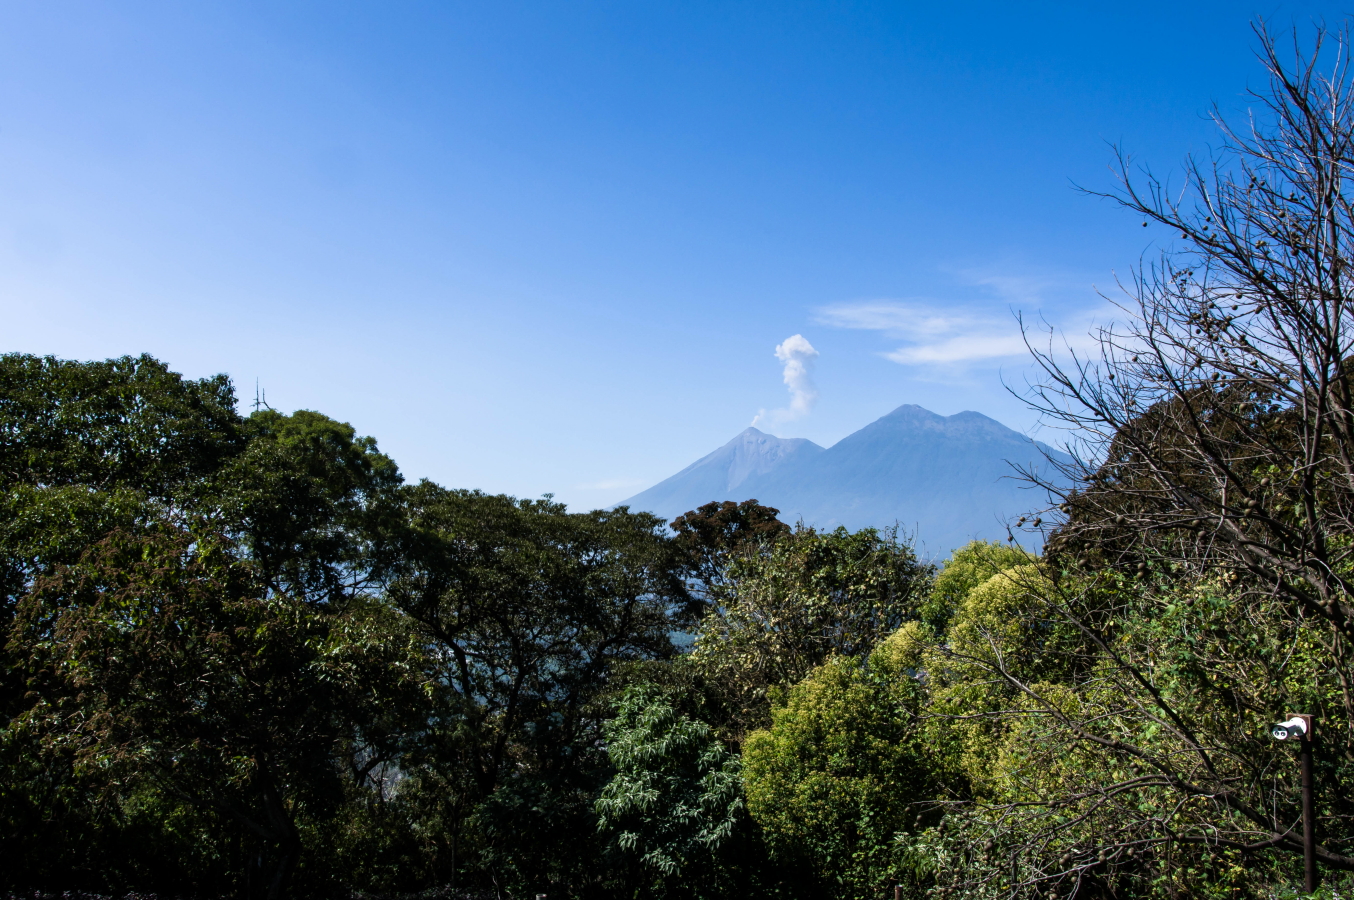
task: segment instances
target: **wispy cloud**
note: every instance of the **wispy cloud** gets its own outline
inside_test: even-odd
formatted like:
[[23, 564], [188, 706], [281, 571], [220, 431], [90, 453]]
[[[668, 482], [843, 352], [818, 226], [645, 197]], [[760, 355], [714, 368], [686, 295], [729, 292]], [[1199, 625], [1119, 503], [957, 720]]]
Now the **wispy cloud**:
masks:
[[903, 365], [956, 364], [1016, 356], [1026, 352], [1017, 324], [1011, 316], [1001, 318], [954, 312], [937, 304], [915, 300], [876, 300], [832, 305], [818, 310], [816, 318], [820, 322], [834, 327], [876, 331], [903, 344], [884, 356]]
[[962, 283], [984, 288], [1004, 302], [1019, 308], [1036, 308], [1042, 306], [1047, 300], [1050, 292], [1056, 293], [1069, 288], [1081, 290], [1084, 286], [1070, 278], [987, 271], [979, 269], [960, 269], [953, 272]]
[[765, 425], [770, 426], [798, 419], [809, 413], [818, 397], [818, 392], [812, 380], [811, 369], [813, 362], [820, 354], [801, 334], [795, 334], [775, 347], [775, 356], [784, 363], [783, 378], [791, 397], [789, 407], [768, 411], [764, 409], [759, 411], [752, 421], [752, 426]]
[[819, 309], [817, 318], [819, 322], [837, 327], [879, 331], [896, 338], [908, 338], [920, 336], [932, 337], [949, 333], [971, 322], [971, 317], [958, 316], [925, 306], [921, 303], [890, 300], [879, 300], [855, 303], [839, 304]]
[[834, 304], [816, 310], [815, 321], [832, 327], [874, 331], [897, 344], [894, 350], [881, 352], [885, 358], [905, 366], [959, 369], [988, 362], [1025, 357], [1028, 352], [1015, 311], [1022, 311], [1037, 343], [1044, 344], [1052, 327], [1056, 346], [1080, 349], [1090, 346], [1089, 331], [1113, 318], [1113, 309], [1103, 302], [1085, 303], [1093, 297], [1091, 285], [1065, 273], [1016, 273], [977, 269], [952, 270], [952, 275], [975, 295], [961, 300], [944, 301], [926, 298], [876, 299]]
[[996, 335], [964, 334], [929, 343], [912, 346], [905, 346], [885, 354], [886, 358], [903, 365], [941, 364], [951, 364], [1024, 355], [1029, 351], [1020, 335]]

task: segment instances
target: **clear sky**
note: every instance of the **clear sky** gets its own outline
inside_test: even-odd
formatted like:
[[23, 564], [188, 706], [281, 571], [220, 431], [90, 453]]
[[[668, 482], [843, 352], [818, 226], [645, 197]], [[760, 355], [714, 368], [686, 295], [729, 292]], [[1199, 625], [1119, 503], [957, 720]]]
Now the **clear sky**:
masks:
[[276, 409], [315, 408], [376, 437], [410, 477], [532, 497], [549, 491], [576, 507], [611, 504], [671, 474], [748, 426], [829, 444], [905, 402], [948, 414], [972, 408], [1028, 432], [1036, 420], [1002, 385], [1026, 379], [1014, 311], [1081, 332], [1104, 308], [1098, 294], [1166, 237], [1073, 187], [1110, 188], [1111, 142], [1165, 173], [1217, 141], [1206, 115], [1212, 103], [1240, 113], [1246, 88], [1263, 83], [1248, 24], [1257, 13], [1282, 26], [1341, 22], [1341, 6], [1298, 2], [977, 3], [625, 2], [185, 2], [8, 0], [0, 11], [0, 349], [87, 359], [150, 352], [191, 377], [227, 371], [249, 402], [257, 380]]

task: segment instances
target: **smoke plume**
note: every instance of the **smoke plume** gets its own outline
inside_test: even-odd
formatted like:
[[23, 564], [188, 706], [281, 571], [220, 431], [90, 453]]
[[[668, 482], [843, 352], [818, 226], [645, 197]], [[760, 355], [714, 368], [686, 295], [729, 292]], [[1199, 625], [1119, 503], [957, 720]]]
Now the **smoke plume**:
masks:
[[811, 378], [811, 365], [820, 353], [800, 334], [794, 334], [775, 347], [775, 356], [784, 363], [783, 379], [790, 394], [789, 407], [768, 411], [763, 409], [753, 418], [752, 426], [764, 425], [771, 426], [800, 418], [809, 413], [819, 394]]

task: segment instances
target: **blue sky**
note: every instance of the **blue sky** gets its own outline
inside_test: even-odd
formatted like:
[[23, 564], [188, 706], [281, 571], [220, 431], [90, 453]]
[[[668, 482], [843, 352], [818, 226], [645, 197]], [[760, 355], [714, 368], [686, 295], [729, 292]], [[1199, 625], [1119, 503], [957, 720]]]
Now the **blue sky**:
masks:
[[1333, 3], [770, 3], [138, 2], [35, 1], [0, 4], [0, 349], [89, 359], [149, 351], [191, 377], [227, 371], [250, 401], [257, 380], [276, 409], [316, 408], [375, 436], [410, 477], [529, 496], [552, 492], [575, 507], [611, 504], [672, 473], [749, 425], [829, 444], [905, 402], [946, 414], [972, 408], [1026, 431], [1036, 419], [1002, 387], [1028, 377], [1012, 315], [1018, 310], [1078, 334], [1104, 312], [1103, 291], [1165, 236], [1073, 187], [1109, 188], [1112, 142], [1164, 173], [1217, 142], [1207, 110], [1245, 111], [1244, 89], [1262, 84], [1248, 23], [1257, 14], [1283, 26], [1342, 21]]

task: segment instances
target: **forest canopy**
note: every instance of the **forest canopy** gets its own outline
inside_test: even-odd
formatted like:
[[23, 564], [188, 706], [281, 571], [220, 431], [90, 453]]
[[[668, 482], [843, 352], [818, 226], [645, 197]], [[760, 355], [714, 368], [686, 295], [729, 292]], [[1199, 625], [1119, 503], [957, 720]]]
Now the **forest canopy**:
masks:
[[[1350, 260], [1354, 258], [1354, 91], [1345, 36], [1326, 34], [1294, 58], [1261, 29], [1261, 57], [1271, 77], [1244, 129], [1223, 121], [1219, 154], [1188, 164], [1183, 194], [1121, 159], [1118, 204], [1171, 236], [1160, 257], [1140, 269], [1089, 357], [1031, 345], [1043, 375], [1032, 401], [1076, 438], [1046, 507], [1012, 523], [1044, 548], [974, 541], [935, 566], [892, 530], [826, 531], [781, 521], [774, 507], [716, 499], [670, 523], [624, 507], [573, 513], [551, 498], [523, 499], [406, 481], [375, 441], [316, 411], [241, 413], [229, 378], [185, 379], [149, 355], [86, 363], [11, 353], [0, 364], [0, 890], [154, 892], [167, 897], [418, 897], [924, 898], [1272, 898], [1354, 888], [1354, 395]], [[1271, 725], [1296, 713], [1315, 717], [1312, 871], [1305, 870], [1301, 779], [1292, 743], [1271, 740]]]

